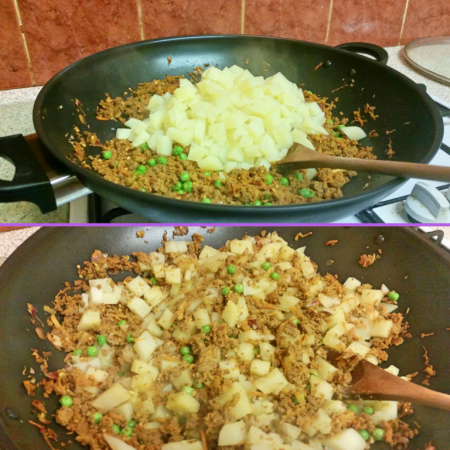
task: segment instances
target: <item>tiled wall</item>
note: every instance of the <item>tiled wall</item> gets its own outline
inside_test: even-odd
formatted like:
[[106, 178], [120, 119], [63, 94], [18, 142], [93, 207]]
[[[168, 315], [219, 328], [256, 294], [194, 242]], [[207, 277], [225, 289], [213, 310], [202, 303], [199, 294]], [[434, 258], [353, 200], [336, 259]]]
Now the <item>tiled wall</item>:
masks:
[[53, 75], [71, 63], [92, 53], [111, 47], [143, 39], [177, 35], [202, 34], [249, 34], [268, 35], [305, 40], [334, 45], [345, 42], [364, 41], [386, 46], [404, 44], [415, 38], [450, 34], [450, 0], [76, 0], [0, 0], [0, 90], [43, 84]]

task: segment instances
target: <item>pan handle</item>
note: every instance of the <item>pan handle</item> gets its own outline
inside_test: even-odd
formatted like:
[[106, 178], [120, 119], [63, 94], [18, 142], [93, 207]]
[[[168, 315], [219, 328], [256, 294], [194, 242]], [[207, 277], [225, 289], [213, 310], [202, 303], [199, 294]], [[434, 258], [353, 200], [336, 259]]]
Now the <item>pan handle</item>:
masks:
[[389, 55], [385, 49], [377, 45], [368, 43], [360, 42], [356, 42], [354, 43], [346, 43], [335, 46], [337, 48], [351, 52], [367, 54], [375, 58], [375, 60], [382, 64], [387, 65]]
[[27, 201], [31, 202], [37, 205], [43, 214], [56, 210], [57, 206], [53, 188], [45, 172], [34, 153], [28, 145], [23, 135], [14, 135], [0, 138], [0, 155], [4, 155], [14, 163], [16, 170], [13, 180], [11, 181], [0, 180], [0, 202], [4, 203], [8, 202]]

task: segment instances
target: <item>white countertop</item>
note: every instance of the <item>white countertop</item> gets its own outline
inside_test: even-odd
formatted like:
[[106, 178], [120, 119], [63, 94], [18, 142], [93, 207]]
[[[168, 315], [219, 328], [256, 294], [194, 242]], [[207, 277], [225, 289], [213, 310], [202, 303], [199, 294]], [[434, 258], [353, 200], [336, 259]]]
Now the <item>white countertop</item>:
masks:
[[[20, 133], [24, 135], [34, 133], [34, 128], [32, 122], [32, 109], [34, 101], [39, 92], [41, 87], [28, 88], [5, 91], [0, 91], [0, 137]], [[31, 203], [17, 202], [18, 203], [0, 204], [0, 223], [63, 223], [69, 221], [69, 212], [67, 204], [52, 213], [45, 215], [41, 214], [38, 208]], [[421, 74], [407, 64], [402, 53], [403, 46], [386, 48], [389, 55], [388, 65], [402, 73], [418, 83], [424, 83], [427, 87], [427, 92], [445, 101], [450, 103], [450, 87], [433, 80]], [[10, 179], [13, 172], [11, 165], [0, 157], [0, 179]]]

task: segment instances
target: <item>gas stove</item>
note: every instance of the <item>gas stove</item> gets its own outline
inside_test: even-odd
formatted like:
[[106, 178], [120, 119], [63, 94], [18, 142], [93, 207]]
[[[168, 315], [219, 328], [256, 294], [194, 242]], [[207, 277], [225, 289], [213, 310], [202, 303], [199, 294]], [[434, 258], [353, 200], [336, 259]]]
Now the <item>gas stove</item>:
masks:
[[[405, 205], [418, 182], [425, 185], [433, 203], [439, 191], [446, 196], [448, 191], [447, 209], [450, 204], [450, 184], [439, 182], [411, 179], [381, 202], [359, 213], [340, 220], [335, 223], [405, 223], [424, 222], [409, 215], [406, 210]], [[79, 199], [80, 205], [74, 204], [74, 210], [82, 210], [81, 216], [86, 217], [90, 223], [157, 223], [150, 219], [130, 212], [102, 198], [95, 194], [91, 194], [87, 200]], [[444, 117], [444, 138], [441, 147], [430, 164], [450, 167], [450, 117]], [[450, 104], [430, 94], [430, 96], [436, 103], [442, 114], [450, 114]], [[430, 223], [439, 223], [439, 220], [430, 220]], [[444, 223], [450, 223], [450, 220], [445, 220]], [[78, 218], [81, 214], [74, 214]]]

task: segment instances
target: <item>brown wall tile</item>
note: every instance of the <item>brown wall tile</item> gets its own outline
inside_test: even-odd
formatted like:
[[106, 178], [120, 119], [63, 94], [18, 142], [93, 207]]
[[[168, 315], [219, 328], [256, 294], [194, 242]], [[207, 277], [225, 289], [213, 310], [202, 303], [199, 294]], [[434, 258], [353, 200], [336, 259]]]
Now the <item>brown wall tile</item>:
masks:
[[246, 0], [245, 11], [245, 24], [244, 33], [247, 34], [271, 36], [303, 40], [321, 43], [325, 43], [330, 4], [330, 0]]
[[240, 34], [241, 30], [241, 0], [141, 0], [145, 39], [151, 39], [170, 36], [202, 34]]
[[13, 0], [1, 0], [0, 15], [0, 89], [8, 89], [31, 86], [32, 82], [26, 57], [25, 49], [14, 5]]
[[119, 45], [140, 40], [140, 27], [136, 0], [18, 0], [20, 10], [34, 75], [37, 84], [43, 84], [63, 68], [79, 59], [96, 52]]
[[377, 44], [383, 46], [393, 46], [398, 45], [403, 17], [406, 4], [406, 0], [334, 0], [328, 44], [333, 45], [349, 42], [368, 42]]
[[421, 37], [440, 36], [450, 36], [450, 0], [409, 0], [408, 10], [401, 39], [401, 43], [406, 45], [410, 41]]

